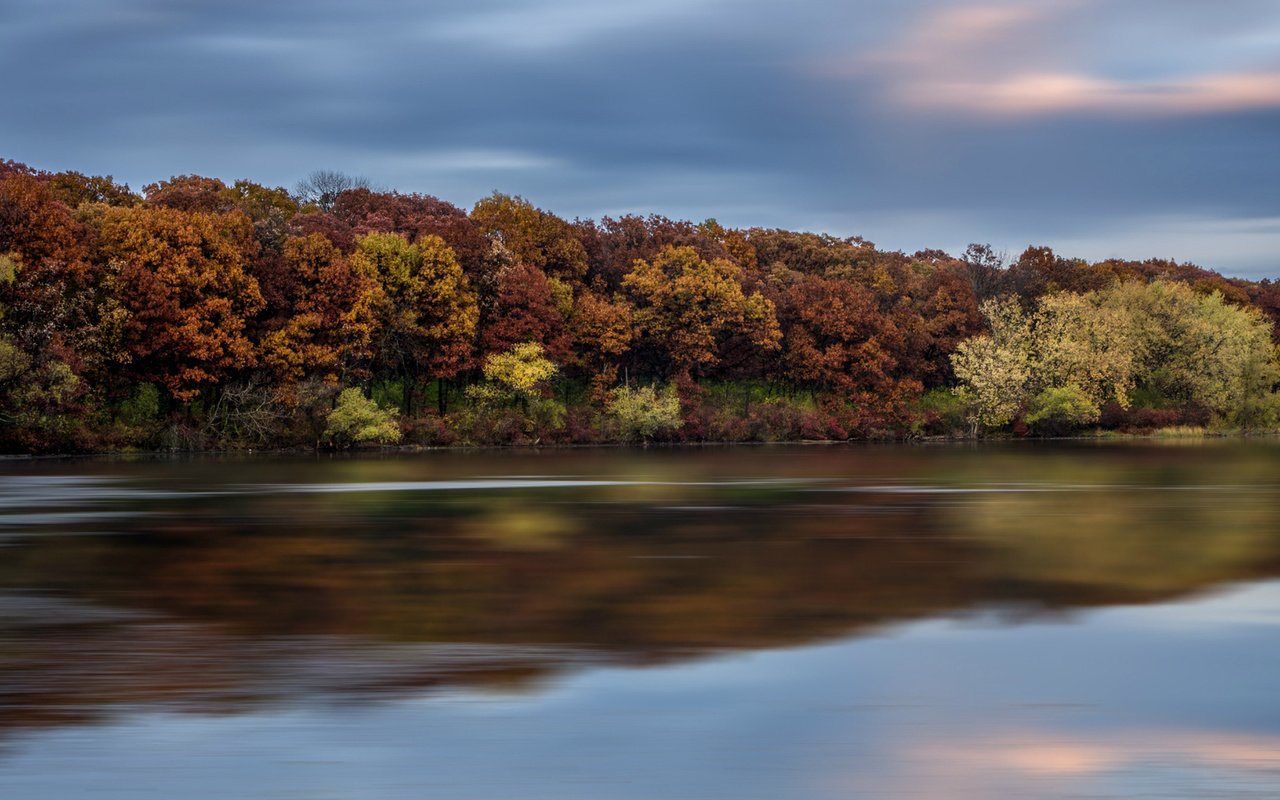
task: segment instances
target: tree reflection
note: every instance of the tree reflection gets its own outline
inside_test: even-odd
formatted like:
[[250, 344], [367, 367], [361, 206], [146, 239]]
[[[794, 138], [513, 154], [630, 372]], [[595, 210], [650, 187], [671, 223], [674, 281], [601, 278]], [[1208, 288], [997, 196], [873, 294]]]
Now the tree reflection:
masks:
[[[10, 726], [95, 717], [121, 704], [158, 703], [184, 708], [236, 708], [300, 695], [369, 698], [456, 684], [522, 685], [543, 675], [598, 662], [642, 664], [737, 649], [787, 646], [862, 633], [929, 616], [1004, 608], [1032, 615], [1120, 602], [1151, 602], [1211, 586], [1280, 573], [1280, 533], [1271, 449], [1229, 449], [856, 449], [552, 455], [520, 462], [519, 457], [281, 464], [115, 465], [111, 475], [5, 503], [16, 514], [73, 508], [80, 516], [18, 532], [0, 565], [0, 723]], [[467, 474], [513, 474], [513, 463], [584, 485], [478, 490], [299, 491], [296, 487], [375, 481], [426, 482]], [[82, 474], [107, 468], [79, 465]]]

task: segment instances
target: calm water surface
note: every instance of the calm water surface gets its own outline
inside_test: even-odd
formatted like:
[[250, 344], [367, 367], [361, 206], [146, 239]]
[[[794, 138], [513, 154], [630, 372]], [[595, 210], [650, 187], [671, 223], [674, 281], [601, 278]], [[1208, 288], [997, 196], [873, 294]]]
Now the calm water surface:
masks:
[[1175, 444], [810, 447], [437, 453], [383, 457], [0, 461], [0, 798], [547, 798], [693, 798], [1280, 797], [1280, 441]]

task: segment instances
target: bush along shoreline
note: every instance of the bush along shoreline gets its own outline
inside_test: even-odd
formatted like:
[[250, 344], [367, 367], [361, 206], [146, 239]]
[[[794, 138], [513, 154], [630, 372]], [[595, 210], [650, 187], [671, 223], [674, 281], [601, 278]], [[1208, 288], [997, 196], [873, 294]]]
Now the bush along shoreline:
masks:
[[681, 442], [748, 442], [1151, 434], [1173, 437], [1280, 427], [1276, 349], [1280, 284], [1226, 278], [1196, 265], [1156, 259], [1089, 262], [1030, 246], [1015, 258], [975, 243], [963, 253], [883, 251], [865, 239], [634, 215], [569, 221], [518, 197], [495, 193], [466, 210], [435, 197], [378, 190], [340, 173], [317, 173], [293, 190], [187, 174], [133, 190], [106, 177], [43, 170], [0, 160], [0, 452], [9, 453]]

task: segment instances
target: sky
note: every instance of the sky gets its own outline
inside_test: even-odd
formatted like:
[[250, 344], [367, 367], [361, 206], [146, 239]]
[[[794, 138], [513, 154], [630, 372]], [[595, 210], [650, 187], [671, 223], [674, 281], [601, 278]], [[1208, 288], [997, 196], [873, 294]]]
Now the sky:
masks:
[[863, 236], [888, 249], [961, 251], [970, 242], [987, 242], [1013, 256], [1032, 243], [1077, 257], [1175, 258], [1243, 277], [1280, 277], [1280, 2], [1271, 0], [714, 0], [306, 0], [0, 0], [0, 156], [46, 169], [110, 174], [135, 188], [182, 173], [292, 187], [314, 169], [332, 169], [366, 177], [381, 188], [435, 195], [466, 208], [497, 189], [569, 218], [636, 213]]

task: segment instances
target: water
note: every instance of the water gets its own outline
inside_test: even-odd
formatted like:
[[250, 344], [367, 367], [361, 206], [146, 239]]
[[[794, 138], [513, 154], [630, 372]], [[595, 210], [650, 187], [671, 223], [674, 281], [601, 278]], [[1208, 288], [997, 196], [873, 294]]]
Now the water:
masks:
[[1280, 785], [1280, 442], [1165, 444], [808, 447], [426, 453], [400, 456], [0, 462], [0, 798], [466, 798], [1278, 797]]

